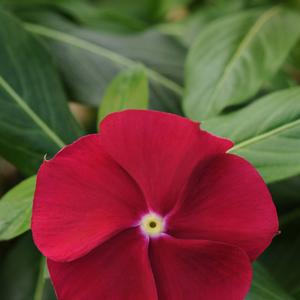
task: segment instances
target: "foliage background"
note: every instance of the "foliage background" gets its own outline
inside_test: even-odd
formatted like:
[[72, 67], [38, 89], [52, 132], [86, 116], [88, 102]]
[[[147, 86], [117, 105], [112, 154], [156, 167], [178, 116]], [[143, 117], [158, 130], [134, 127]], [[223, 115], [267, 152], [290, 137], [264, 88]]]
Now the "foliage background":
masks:
[[219, 135], [228, 137], [236, 143], [231, 151], [245, 157], [253, 163], [268, 184], [278, 209], [281, 233], [254, 266], [255, 274], [248, 300], [300, 300], [300, 176], [300, 0], [205, 0], [201, 1], [183, 0], [51, 0], [0, 0], [0, 237], [0, 300], [50, 300], [55, 298], [43, 258], [32, 243], [29, 227], [36, 172], [44, 156], [50, 157], [62, 147], [84, 134], [97, 131], [97, 123], [108, 113], [126, 108], [148, 108], [180, 114], [202, 122], [202, 127]]

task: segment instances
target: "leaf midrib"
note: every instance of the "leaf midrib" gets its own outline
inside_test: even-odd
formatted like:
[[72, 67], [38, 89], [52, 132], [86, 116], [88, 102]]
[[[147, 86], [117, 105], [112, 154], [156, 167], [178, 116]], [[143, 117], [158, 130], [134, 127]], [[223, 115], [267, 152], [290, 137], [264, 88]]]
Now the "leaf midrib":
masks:
[[264, 140], [288, 130], [300, 125], [300, 118], [298, 119], [280, 126], [269, 131], [268, 131], [256, 136], [238, 143], [227, 152], [232, 152], [238, 150], [247, 146], [252, 145], [259, 142], [259, 141]]
[[259, 17], [242, 40], [239, 46], [228, 63], [225, 67], [223, 72], [216, 85], [216, 87], [211, 97], [210, 96], [210, 101], [207, 101], [208, 105], [207, 106], [207, 111], [209, 112], [215, 101], [216, 97], [224, 84], [228, 79], [231, 71], [236, 63], [242, 55], [244, 51], [251, 42], [262, 27], [272, 18], [281, 11], [282, 8], [279, 6], [275, 6], [268, 10]]
[[[24, 23], [25, 29], [33, 33], [62, 42], [63, 43], [71, 45], [78, 48], [83, 49], [92, 53], [106, 58], [114, 62], [126, 67], [130, 67], [142, 64], [130, 59], [102, 46], [93, 43], [67, 33], [56, 30], [40, 25], [29, 23]], [[184, 95], [183, 94], [183, 87], [163, 75], [152, 69], [146, 66], [144, 66], [145, 69], [149, 78], [161, 84], [175, 93], [180, 96]]]
[[65, 144], [62, 140], [45, 122], [28, 106], [26, 102], [10, 85], [1, 75], [0, 78], [0, 85], [4, 90], [17, 104], [33, 121], [59, 148], [61, 148], [65, 146]]

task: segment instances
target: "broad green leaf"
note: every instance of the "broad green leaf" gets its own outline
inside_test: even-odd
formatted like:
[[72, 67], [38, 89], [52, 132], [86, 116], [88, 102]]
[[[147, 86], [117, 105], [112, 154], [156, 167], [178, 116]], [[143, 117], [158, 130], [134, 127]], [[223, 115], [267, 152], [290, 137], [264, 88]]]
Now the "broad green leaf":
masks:
[[33, 244], [30, 234], [26, 234], [12, 244], [4, 255], [1, 255], [0, 262], [0, 280], [1, 284], [0, 295], [0, 299], [15, 300], [40, 300], [43, 298], [38, 297], [42, 288], [41, 284], [44, 282], [40, 280], [44, 267], [44, 260], [39, 253]]
[[266, 269], [259, 263], [254, 263], [254, 274], [251, 288], [246, 300], [295, 300], [289, 294], [280, 287], [279, 283], [275, 281]]
[[39, 36], [44, 37], [49, 44], [50, 50], [58, 65], [67, 84], [75, 99], [98, 107], [106, 87], [115, 76], [123, 69], [143, 64], [150, 82], [150, 104], [152, 108], [175, 112], [181, 112], [179, 100], [183, 91], [181, 86], [183, 73], [183, 64], [185, 57], [185, 48], [173, 39], [159, 32], [154, 30], [128, 35], [121, 35], [81, 28], [53, 15], [46, 14], [43, 20], [39, 20], [47, 25], [26, 24], [27, 30]]
[[300, 248], [300, 238], [299, 234], [300, 226], [300, 210], [299, 207], [297, 213], [295, 210], [293, 218], [288, 219], [286, 215], [280, 216], [280, 224], [281, 234], [276, 238], [274, 240], [271, 245], [266, 251], [261, 258], [264, 265], [269, 271], [274, 279], [295, 299], [300, 299], [300, 262], [299, 258]]
[[98, 4], [101, 8], [110, 10], [111, 11], [118, 11], [123, 14], [129, 16], [141, 19], [142, 20], [152, 20], [155, 15], [161, 0], [138, 0], [140, 1], [132, 0], [95, 0], [94, 2]]
[[[148, 24], [144, 17], [140, 18], [137, 14], [137, 16], [129, 14], [124, 10], [124, 0], [118, 4], [113, 6], [110, 0], [110, 5], [103, 5], [103, 2], [98, 4], [80, 0], [4, 0], [0, 0], [0, 5], [3, 1], [4, 8], [11, 11], [19, 17], [27, 19], [26, 18], [33, 13], [39, 14], [41, 10], [54, 10], [62, 14], [66, 15], [77, 23], [104, 30], [120, 32], [130, 32], [145, 29]], [[151, 0], [145, 0], [151, 4]], [[139, 3], [142, 7], [143, 3]]]
[[31, 214], [32, 204], [35, 187], [36, 177], [32, 176], [19, 184], [6, 193], [0, 200], [0, 240], [6, 240], [11, 239], [27, 231], [30, 227]]
[[52, 63], [51, 57], [36, 38], [25, 30], [19, 22], [14, 18], [0, 10], [0, 47], [1, 51], [0, 62], [0, 155], [13, 163], [24, 173], [33, 174], [37, 169], [46, 153], [52, 155], [67, 143], [71, 142], [79, 136], [81, 132], [69, 111], [61, 85]]
[[28, 233], [15, 240], [6, 247], [7, 248], [3, 255], [0, 256], [0, 280], [1, 284], [0, 295], [0, 299], [7, 300], [56, 300], [56, 298], [51, 284], [49, 278], [45, 278], [46, 267], [45, 258], [41, 256], [39, 252], [34, 245], [30, 233]]
[[129, 69], [124, 71], [117, 76], [108, 87], [103, 98], [99, 111], [99, 121], [103, 119], [107, 115], [112, 112], [119, 111], [125, 109], [148, 109], [148, 84], [147, 77], [143, 68], [139, 67], [135, 68]]
[[179, 22], [174, 22], [164, 23], [158, 26], [163, 32], [171, 34], [177, 36], [182, 43], [187, 46], [190, 47], [198, 36], [200, 32], [204, 30], [208, 23], [212, 22], [214, 20], [224, 16], [230, 14], [237, 12], [243, 9], [246, 1], [240, 0], [233, 0], [229, 1], [228, 0], [224, 1], [217, 1], [206, 3], [206, 5], [202, 5], [199, 9], [191, 11], [183, 20]]
[[184, 102], [184, 108], [188, 117], [198, 120], [209, 118], [219, 114], [227, 107], [243, 103], [256, 94], [266, 80], [273, 76], [284, 61], [299, 37], [300, 31], [300, 18], [298, 14], [281, 7], [277, 6], [266, 11], [254, 10], [244, 12], [215, 21], [202, 31], [190, 50], [186, 65], [186, 90]]
[[93, 28], [97, 28], [103, 30], [126, 33], [131, 32], [142, 30], [146, 28], [147, 24], [144, 18], [140, 19], [136, 16], [132, 16], [124, 13], [124, 9], [116, 8], [105, 5], [96, 5], [95, 3], [85, 2], [81, 0], [73, 0], [71, 1], [64, 1], [56, 3], [56, 7], [63, 11], [65, 13], [70, 15], [81, 24], [86, 25]]
[[265, 180], [268, 183], [294, 176], [300, 174], [300, 88], [298, 87], [273, 93], [258, 100], [246, 107], [238, 111], [204, 122], [203, 127], [209, 131], [221, 136], [227, 137], [234, 141], [236, 145], [229, 151], [244, 157], [252, 163], [259, 171]]

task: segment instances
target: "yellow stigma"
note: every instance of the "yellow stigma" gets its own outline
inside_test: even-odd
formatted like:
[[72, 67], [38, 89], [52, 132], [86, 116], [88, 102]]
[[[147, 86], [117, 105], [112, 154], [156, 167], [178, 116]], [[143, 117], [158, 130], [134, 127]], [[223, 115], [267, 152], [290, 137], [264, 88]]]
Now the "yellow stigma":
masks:
[[151, 214], [146, 215], [142, 218], [141, 223], [141, 227], [144, 233], [148, 235], [153, 237], [157, 236], [163, 232], [164, 228], [164, 220], [159, 216], [155, 214], [151, 213]]

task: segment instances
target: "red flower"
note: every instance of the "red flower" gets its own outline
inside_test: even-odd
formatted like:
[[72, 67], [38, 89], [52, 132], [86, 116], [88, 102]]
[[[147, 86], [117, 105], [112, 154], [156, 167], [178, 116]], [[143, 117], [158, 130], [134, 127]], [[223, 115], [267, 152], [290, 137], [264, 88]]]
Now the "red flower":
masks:
[[243, 299], [249, 288], [252, 274], [251, 263], [269, 244], [278, 228], [277, 214], [266, 186], [254, 168], [245, 159], [225, 153], [233, 144], [228, 140], [219, 138], [199, 129], [199, 124], [178, 116], [159, 112], [130, 110], [109, 115], [100, 125], [100, 133], [86, 136], [60, 151], [52, 160], [44, 162], [39, 171], [33, 209], [32, 228], [35, 243], [48, 260], [49, 271], [59, 300], [96, 300], [100, 299], [123, 300], [200, 300], [234, 300]]

